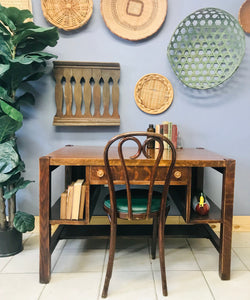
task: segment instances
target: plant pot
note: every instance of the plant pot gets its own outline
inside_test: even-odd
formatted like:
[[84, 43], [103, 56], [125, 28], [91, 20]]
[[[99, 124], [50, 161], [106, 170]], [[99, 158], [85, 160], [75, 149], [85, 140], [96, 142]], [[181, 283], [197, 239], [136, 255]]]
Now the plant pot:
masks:
[[0, 231], [0, 257], [5, 257], [14, 255], [22, 251], [23, 250], [22, 239], [22, 233], [13, 228], [13, 229], [5, 231]]

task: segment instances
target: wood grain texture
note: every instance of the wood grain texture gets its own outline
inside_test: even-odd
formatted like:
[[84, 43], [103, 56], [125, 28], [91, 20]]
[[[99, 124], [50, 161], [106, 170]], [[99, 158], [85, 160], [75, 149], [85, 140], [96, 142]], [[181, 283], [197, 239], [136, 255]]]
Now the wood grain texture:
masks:
[[78, 62], [56, 61], [54, 64], [54, 75], [56, 80], [55, 93], [56, 114], [54, 117], [53, 125], [58, 126], [120, 126], [120, 117], [118, 112], [119, 104], [119, 89], [120, 67], [119, 63], [92, 63]]

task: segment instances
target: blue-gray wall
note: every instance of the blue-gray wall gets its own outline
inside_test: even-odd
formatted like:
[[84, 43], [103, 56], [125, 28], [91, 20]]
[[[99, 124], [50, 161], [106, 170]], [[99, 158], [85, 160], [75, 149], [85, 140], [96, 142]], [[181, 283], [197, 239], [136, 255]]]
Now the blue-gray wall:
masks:
[[[39, 199], [39, 157], [45, 155], [66, 144], [91, 145], [104, 145], [105, 141], [120, 132], [146, 129], [149, 123], [155, 124], [167, 120], [178, 124], [184, 147], [203, 147], [235, 159], [237, 163], [236, 174], [234, 215], [250, 215], [250, 207], [249, 203], [250, 185], [249, 175], [250, 165], [250, 120], [249, 116], [250, 108], [250, 35], [246, 35], [246, 53], [241, 65], [235, 74], [223, 87], [210, 91], [203, 91], [199, 92], [186, 88], [178, 81], [169, 64], [166, 53], [168, 44], [175, 29], [185, 17], [199, 8], [210, 7], [216, 7], [225, 10], [237, 18], [239, 9], [244, 0], [168, 0], [168, 11], [165, 23], [156, 35], [144, 41], [132, 42], [121, 39], [111, 33], [105, 25], [100, 12], [100, 0], [94, 0], [94, 8], [92, 16], [87, 25], [77, 30], [66, 32], [60, 30], [60, 38], [56, 47], [47, 50], [57, 55], [59, 60], [103, 62], [119, 62], [121, 67], [120, 86], [120, 102], [119, 109], [121, 120], [121, 127], [54, 127], [52, 123], [55, 112], [54, 91], [54, 83], [51, 73], [51, 64], [47, 75], [34, 85], [34, 91], [36, 98], [36, 103], [34, 107], [22, 108], [25, 116], [24, 125], [18, 132], [18, 140], [22, 157], [26, 164], [25, 178], [35, 180], [35, 183], [29, 185], [25, 190], [18, 193], [18, 208], [38, 215]], [[143, 112], [138, 108], [134, 100], [134, 88], [137, 81], [146, 73], [159, 73], [167, 77], [172, 83], [174, 90], [174, 98], [173, 103], [169, 109], [160, 115], [150, 115]], [[51, 26], [43, 16], [40, 1], [32, 0], [33, 8], [34, 22], [45, 27]], [[207, 191], [219, 201], [220, 197], [220, 176], [213, 181], [208, 173], [206, 184]], [[59, 179], [54, 182], [56, 186], [60, 183]]]

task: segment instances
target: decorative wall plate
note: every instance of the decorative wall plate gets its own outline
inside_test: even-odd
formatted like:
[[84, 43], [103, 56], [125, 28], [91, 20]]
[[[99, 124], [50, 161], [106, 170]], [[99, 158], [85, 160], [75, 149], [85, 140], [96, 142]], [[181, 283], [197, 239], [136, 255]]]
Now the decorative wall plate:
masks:
[[137, 106], [143, 111], [150, 114], [159, 114], [168, 109], [171, 104], [173, 100], [173, 88], [169, 80], [165, 77], [159, 74], [152, 73], [143, 76], [137, 83], [135, 87], [134, 95]]
[[62, 1], [54, 0], [41, 0], [41, 3], [44, 16], [51, 24], [66, 31], [76, 29], [82, 26], [87, 23], [91, 16], [93, 11], [93, 0], [66, 0]]
[[144, 39], [150, 36], [156, 32], [162, 25], [165, 19], [167, 11], [167, 0], [101, 0], [101, 12], [106, 25], [110, 30], [112, 32], [121, 38], [134, 41]]
[[239, 22], [241, 26], [246, 33], [250, 33], [250, 0], [246, 0], [242, 5], [239, 12], [239, 17], [238, 15]]
[[237, 20], [230, 14], [222, 10], [215, 8], [205, 8], [196, 11], [188, 16], [179, 24], [172, 37], [167, 50], [168, 58], [173, 69], [178, 78], [188, 87], [199, 89], [207, 89], [217, 86], [232, 76], [240, 64], [245, 52], [245, 35]]

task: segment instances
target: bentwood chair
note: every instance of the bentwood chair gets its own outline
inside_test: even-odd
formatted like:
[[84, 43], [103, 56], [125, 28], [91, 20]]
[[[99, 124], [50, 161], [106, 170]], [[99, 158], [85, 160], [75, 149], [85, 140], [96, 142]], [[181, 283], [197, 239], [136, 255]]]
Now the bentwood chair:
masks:
[[[148, 219], [153, 218], [152, 239], [151, 251], [153, 260], [155, 258], [157, 235], [158, 234], [160, 264], [163, 296], [167, 296], [167, 289], [165, 265], [164, 244], [164, 230], [166, 219], [169, 209], [167, 202], [167, 197], [170, 181], [176, 158], [176, 151], [171, 141], [162, 135], [156, 133], [146, 132], [132, 132], [118, 135], [112, 138], [107, 144], [104, 151], [104, 157], [105, 169], [108, 180], [109, 193], [104, 202], [104, 209], [108, 215], [110, 223], [110, 243], [108, 264], [106, 274], [105, 281], [102, 293], [103, 298], [107, 298], [108, 289], [112, 273], [115, 251], [117, 223], [117, 218], [129, 220]], [[164, 178], [158, 178], [157, 175], [158, 166], [165, 152], [169, 163], [164, 174]], [[148, 167], [144, 167], [139, 171], [137, 163], [131, 165], [131, 160], [136, 160], [141, 158], [151, 160]], [[157, 180], [164, 181], [162, 192], [154, 191], [154, 186]], [[153, 141], [160, 147], [154, 150], [147, 148], [148, 144]], [[110, 151], [114, 155], [114, 148], [118, 156], [119, 163], [114, 162], [114, 158], [109, 157]], [[117, 183], [124, 184], [124, 189], [114, 189]], [[149, 185], [147, 189], [143, 186], [143, 190], [133, 185]], [[131, 154], [131, 144], [136, 146], [135, 151]], [[164, 150], [164, 146], [169, 145], [169, 150]]]

